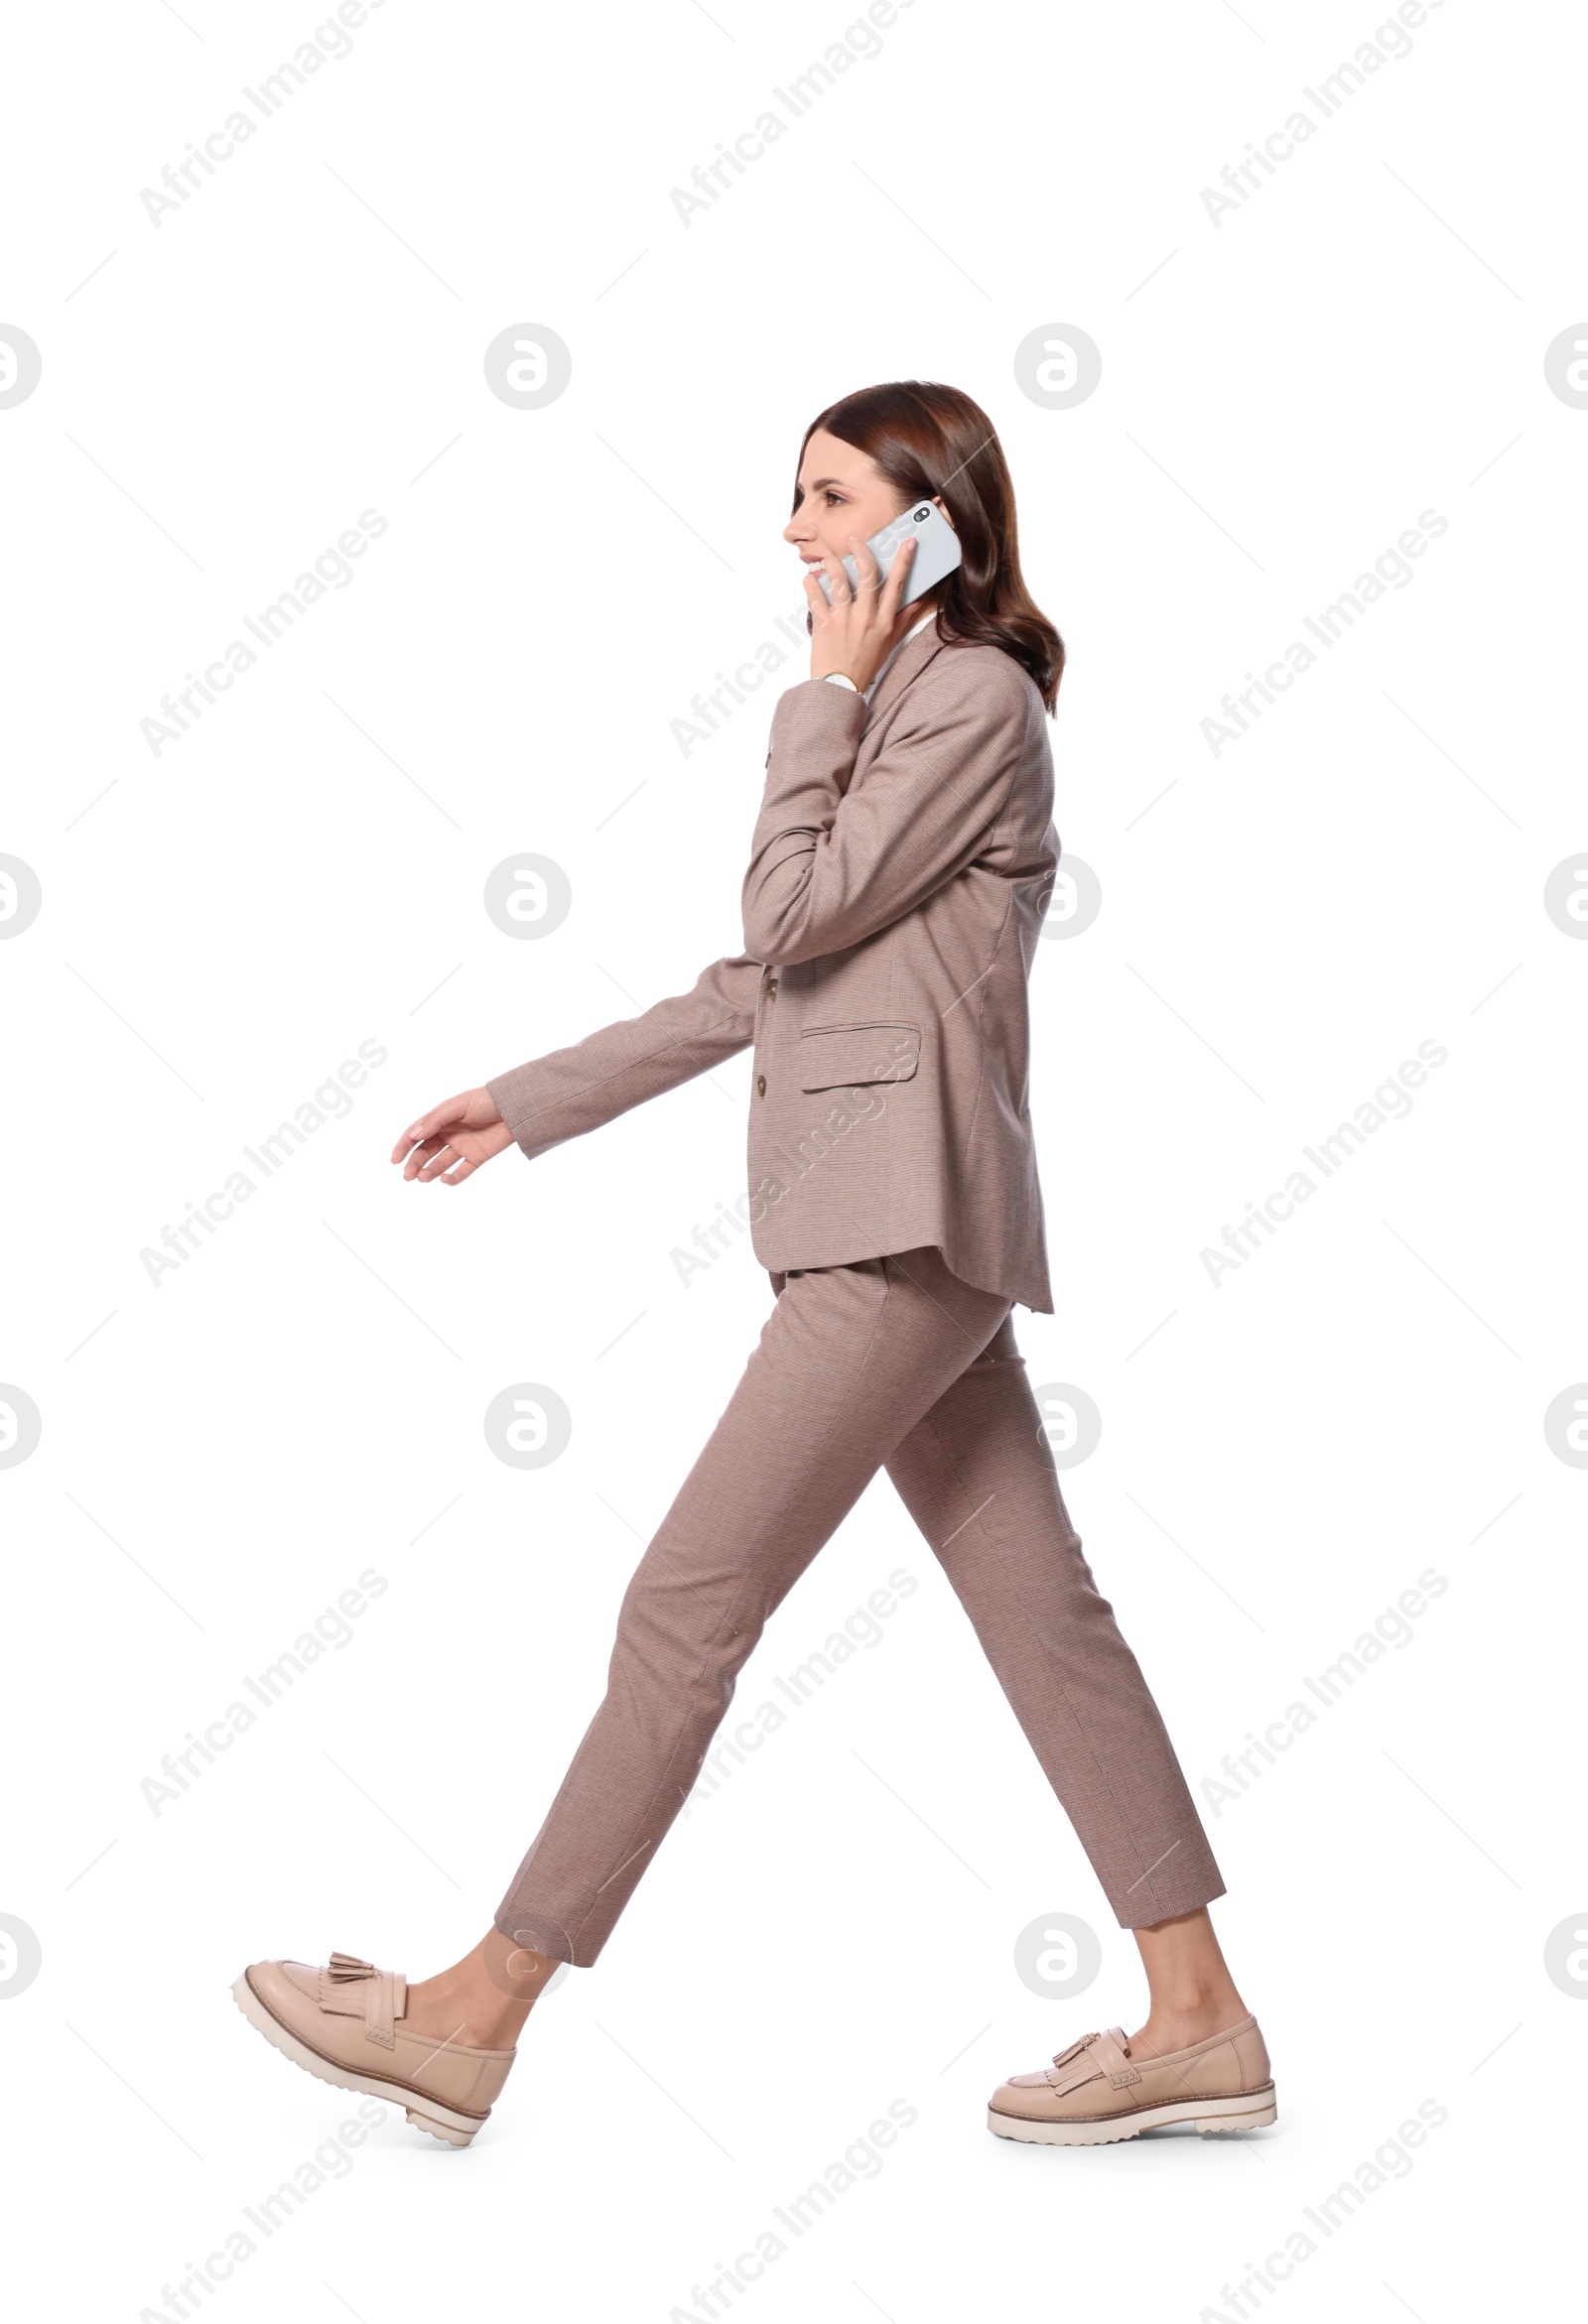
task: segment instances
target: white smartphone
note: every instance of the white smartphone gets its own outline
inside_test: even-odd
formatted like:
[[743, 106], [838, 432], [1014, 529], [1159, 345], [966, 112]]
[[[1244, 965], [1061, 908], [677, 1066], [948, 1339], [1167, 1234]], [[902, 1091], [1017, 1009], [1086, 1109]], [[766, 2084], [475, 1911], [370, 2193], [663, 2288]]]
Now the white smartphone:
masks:
[[[903, 539], [913, 536], [916, 546], [905, 580], [900, 604], [906, 606], [958, 567], [962, 558], [957, 534], [931, 499], [925, 499], [912, 505], [870, 538], [866, 545], [877, 566], [881, 580], [885, 581]], [[841, 562], [853, 591], [858, 583], [858, 569], [854, 558], [846, 556]], [[824, 571], [817, 576], [827, 601], [832, 602], [831, 584]]]

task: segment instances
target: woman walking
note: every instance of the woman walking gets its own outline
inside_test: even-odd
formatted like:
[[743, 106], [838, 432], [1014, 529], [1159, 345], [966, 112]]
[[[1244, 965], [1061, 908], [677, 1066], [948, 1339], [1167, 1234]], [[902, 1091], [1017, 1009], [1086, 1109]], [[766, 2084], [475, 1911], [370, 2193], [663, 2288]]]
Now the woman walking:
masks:
[[[403, 2103], [416, 2126], [465, 2146], [490, 2111], [535, 1999], [563, 1962], [592, 1966], [689, 1792], [764, 1622], [883, 1467], [953, 1585], [1122, 1925], [1136, 1935], [1151, 1998], [1143, 2026], [1094, 2033], [993, 2093], [988, 2127], [1009, 2138], [1063, 2144], [1113, 2141], [1169, 2121], [1230, 2130], [1275, 2119], [1266, 2048], [1226, 1968], [1206, 1907], [1225, 1889], [1160, 1716], [1072, 1529], [1011, 1324], [1014, 1304], [1053, 1313], [1027, 1093], [1027, 981], [1058, 857], [1049, 731], [1064, 647], [1021, 581], [1012, 487], [991, 423], [968, 396], [913, 381], [864, 389], [824, 411], [805, 434], [786, 538], [801, 557], [811, 620], [811, 674], [779, 699], [742, 895], [744, 950], [706, 968], [691, 991], [449, 1100], [409, 1126], [392, 1154], [408, 1179], [457, 1185], [514, 1142], [531, 1159], [753, 1045], [745, 1217], [775, 1304], [731, 1399], [630, 1581], [620, 1610], [606, 1693], [486, 1934], [465, 1959], [419, 1985], [355, 1957], [255, 1963], [232, 1989], [251, 2023], [322, 2079]], [[865, 543], [901, 512], [929, 500], [954, 529], [961, 563], [915, 602], [903, 602], [912, 542], [882, 579]]]

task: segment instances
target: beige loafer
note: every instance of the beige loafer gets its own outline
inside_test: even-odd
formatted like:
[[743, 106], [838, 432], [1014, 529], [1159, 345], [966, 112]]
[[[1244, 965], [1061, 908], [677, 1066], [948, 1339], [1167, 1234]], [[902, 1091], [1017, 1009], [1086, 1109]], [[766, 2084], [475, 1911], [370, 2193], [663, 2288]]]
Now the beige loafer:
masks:
[[323, 2081], [405, 2107], [409, 2124], [456, 2146], [468, 2145], [488, 2116], [513, 2064], [516, 2051], [471, 2048], [405, 2029], [407, 1982], [403, 1973], [379, 1970], [365, 1960], [333, 1952], [329, 1965], [318, 1967], [287, 1959], [253, 1963], [230, 1989], [241, 2011], [264, 2038], [296, 2064]]
[[1090, 2033], [1056, 2056], [1048, 2069], [1013, 2076], [995, 2091], [990, 2105], [988, 2128], [999, 2136], [1027, 2142], [1073, 2145], [1115, 2142], [1164, 2125], [1191, 2122], [1199, 2132], [1239, 2130], [1272, 2124], [1276, 2119], [1275, 2089], [1266, 2048], [1255, 2017], [1249, 2014], [1233, 2026], [1188, 2048], [1150, 2058], [1132, 2056], [1121, 2027]]

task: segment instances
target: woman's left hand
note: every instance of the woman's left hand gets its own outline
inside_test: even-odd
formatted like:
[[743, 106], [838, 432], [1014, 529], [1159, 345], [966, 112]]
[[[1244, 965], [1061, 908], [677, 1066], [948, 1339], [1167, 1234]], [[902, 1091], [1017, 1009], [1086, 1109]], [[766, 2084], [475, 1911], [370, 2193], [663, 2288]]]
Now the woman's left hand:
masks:
[[916, 545], [913, 536], [900, 543], [885, 582], [880, 583], [875, 561], [860, 536], [851, 535], [847, 547], [857, 566], [860, 587], [853, 591], [840, 559], [826, 554], [821, 562], [832, 588], [833, 601], [830, 606], [813, 570], [807, 573], [804, 584], [813, 619], [811, 677], [819, 680], [833, 673], [845, 674], [862, 694], [883, 662], [921, 612], [919, 603], [901, 608], [900, 597]]

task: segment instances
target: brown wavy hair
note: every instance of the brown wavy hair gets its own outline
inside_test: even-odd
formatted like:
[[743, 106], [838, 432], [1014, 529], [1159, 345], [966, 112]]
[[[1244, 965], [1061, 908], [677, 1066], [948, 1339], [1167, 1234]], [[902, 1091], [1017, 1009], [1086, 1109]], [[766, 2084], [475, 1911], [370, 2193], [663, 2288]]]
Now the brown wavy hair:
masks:
[[962, 562], [941, 585], [936, 634], [943, 640], [992, 645], [1007, 653], [1030, 674], [1051, 716], [1065, 661], [1064, 640], [1030, 597], [1020, 571], [1013, 484], [992, 425], [979, 406], [961, 391], [931, 381], [895, 381], [857, 391], [829, 407], [812, 421], [801, 444], [792, 504], [797, 512], [802, 495], [796, 478], [811, 435], [820, 429], [866, 454], [906, 500], [941, 497], [961, 543]]

